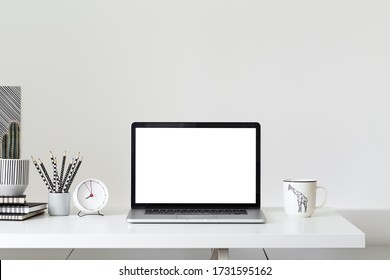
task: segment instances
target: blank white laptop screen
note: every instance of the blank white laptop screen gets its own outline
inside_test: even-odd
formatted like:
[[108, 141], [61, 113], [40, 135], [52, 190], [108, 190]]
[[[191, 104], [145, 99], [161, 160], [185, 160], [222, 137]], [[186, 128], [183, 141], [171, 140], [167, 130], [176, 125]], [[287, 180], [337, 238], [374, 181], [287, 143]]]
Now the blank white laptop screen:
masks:
[[135, 203], [228, 203], [232, 204], [249, 203], [256, 204], [256, 128], [165, 128], [157, 127], [137, 127], [136, 140], [135, 178], [136, 190]]

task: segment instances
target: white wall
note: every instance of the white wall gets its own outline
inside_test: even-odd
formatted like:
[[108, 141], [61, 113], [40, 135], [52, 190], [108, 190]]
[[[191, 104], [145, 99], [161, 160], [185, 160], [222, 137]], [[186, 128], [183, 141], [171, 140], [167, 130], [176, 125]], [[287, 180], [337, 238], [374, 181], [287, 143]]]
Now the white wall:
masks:
[[[281, 179], [293, 177], [313, 177], [330, 190], [328, 205], [340, 208], [387, 208], [390, 204], [389, 158], [390, 154], [390, 2], [385, 0], [295, 0], [255, 0], [122, 0], [0, 0], [0, 85], [22, 85], [22, 155], [27, 158], [33, 155], [49, 162], [48, 153], [51, 149], [59, 158], [66, 149], [69, 155], [84, 154], [84, 161], [76, 181], [89, 177], [98, 177], [107, 184], [111, 194], [109, 206], [127, 206], [130, 200], [130, 146], [129, 127], [132, 121], [259, 121], [262, 125], [262, 170], [263, 206], [282, 206]], [[46, 190], [36, 171], [32, 169], [30, 186], [26, 192], [30, 200], [46, 200]]]

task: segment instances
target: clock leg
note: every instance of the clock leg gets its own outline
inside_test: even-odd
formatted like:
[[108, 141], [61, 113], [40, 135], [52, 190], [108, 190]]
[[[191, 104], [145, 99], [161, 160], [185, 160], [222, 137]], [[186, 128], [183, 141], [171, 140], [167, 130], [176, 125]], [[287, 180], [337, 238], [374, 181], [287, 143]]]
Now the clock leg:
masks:
[[77, 215], [80, 217], [82, 217], [90, 215], [96, 215], [103, 216], [105, 215], [99, 212], [101, 211], [95, 212], [97, 213], [87, 214], [81, 212], [83, 211], [79, 211]]

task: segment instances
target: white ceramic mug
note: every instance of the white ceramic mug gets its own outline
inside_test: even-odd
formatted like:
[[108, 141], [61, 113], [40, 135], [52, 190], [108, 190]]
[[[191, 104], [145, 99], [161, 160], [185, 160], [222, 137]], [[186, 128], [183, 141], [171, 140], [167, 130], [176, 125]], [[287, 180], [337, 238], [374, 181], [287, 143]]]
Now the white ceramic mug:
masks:
[[[319, 208], [325, 205], [327, 198], [327, 190], [323, 187], [317, 186], [317, 181], [309, 179], [288, 179], [283, 181], [284, 207], [286, 214], [290, 216], [301, 217], [310, 217], [314, 212], [316, 208]], [[322, 189], [325, 195], [323, 201], [320, 205], [316, 206], [316, 195], [318, 189]]]

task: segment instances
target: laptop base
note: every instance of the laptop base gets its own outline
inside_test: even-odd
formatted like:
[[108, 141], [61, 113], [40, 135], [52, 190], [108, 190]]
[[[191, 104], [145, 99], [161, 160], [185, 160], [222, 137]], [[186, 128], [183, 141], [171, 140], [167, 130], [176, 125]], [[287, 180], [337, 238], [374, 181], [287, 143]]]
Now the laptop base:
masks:
[[261, 224], [266, 222], [266, 218], [263, 212], [259, 209], [247, 209], [247, 215], [145, 215], [145, 209], [133, 209], [129, 211], [126, 221], [130, 223], [137, 224]]

